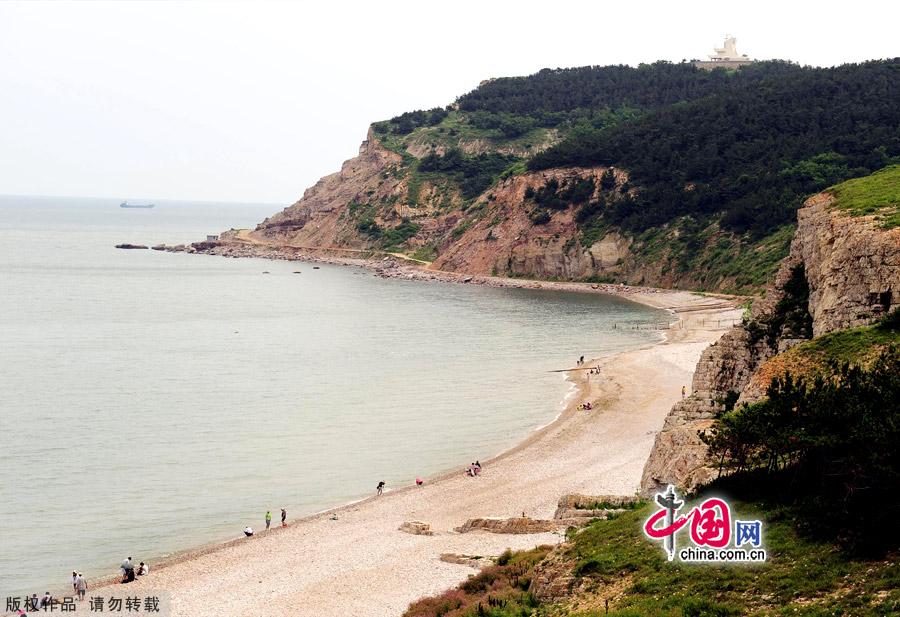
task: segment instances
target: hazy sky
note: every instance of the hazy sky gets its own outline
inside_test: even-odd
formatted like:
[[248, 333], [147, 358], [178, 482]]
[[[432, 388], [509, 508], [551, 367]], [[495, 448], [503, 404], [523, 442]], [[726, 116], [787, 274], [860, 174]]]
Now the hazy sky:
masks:
[[369, 123], [409, 110], [445, 105], [489, 77], [529, 74], [544, 68], [702, 58], [729, 33], [738, 37], [738, 50], [755, 58], [785, 58], [804, 64], [827, 65], [900, 55], [897, 32], [900, 2], [805, 2], [745, 0], [733, 2], [652, 2], [480, 1], [344, 2], [332, 0], [313, 3], [0, 3], [0, 194], [76, 195], [121, 198], [172, 198], [290, 203], [322, 175], [338, 170], [342, 161], [355, 155]]

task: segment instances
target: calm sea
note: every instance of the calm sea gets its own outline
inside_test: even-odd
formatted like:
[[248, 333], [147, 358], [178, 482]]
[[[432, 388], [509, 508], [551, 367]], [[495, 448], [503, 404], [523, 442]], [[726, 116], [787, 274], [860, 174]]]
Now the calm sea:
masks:
[[664, 313], [606, 296], [383, 280], [362, 269], [307, 264], [114, 249], [115, 243], [187, 242], [233, 227], [248, 227], [280, 208], [273, 205], [160, 202], [151, 210], [120, 209], [116, 200], [0, 197], [0, 597], [61, 588], [74, 568], [90, 578], [113, 573], [125, 555], [151, 562], [176, 550], [238, 536], [245, 525], [261, 526], [264, 511], [286, 507], [291, 519], [370, 494], [380, 479], [391, 488], [499, 453], [557, 415], [568, 386], [557, 369], [570, 366], [579, 355], [599, 356], [649, 343], [652, 333], [611, 329], [610, 323], [665, 320]]

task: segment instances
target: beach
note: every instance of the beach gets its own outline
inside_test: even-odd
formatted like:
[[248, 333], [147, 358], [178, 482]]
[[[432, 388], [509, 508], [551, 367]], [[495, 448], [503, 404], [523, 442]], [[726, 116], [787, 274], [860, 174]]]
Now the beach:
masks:
[[[560, 496], [572, 493], [634, 495], [655, 436], [672, 405], [680, 399], [682, 386], [690, 387], [692, 373], [703, 349], [718, 338], [741, 313], [728, 302], [685, 292], [656, 290], [627, 293], [629, 299], [672, 311], [674, 323], [660, 344], [571, 367], [567, 377], [576, 389], [556, 421], [532, 434], [525, 442], [485, 463], [481, 475], [472, 479], [463, 473], [470, 461], [460, 461], [459, 468], [418, 486], [388, 487], [383, 496], [371, 498], [299, 520], [281, 528], [178, 555], [161, 564], [152, 564], [151, 574], [125, 587], [109, 583], [104, 587], [94, 584], [88, 594], [160, 595], [168, 601], [174, 615], [240, 615], [261, 613], [306, 616], [399, 616], [413, 600], [454, 587], [476, 571], [470, 566], [441, 560], [441, 554], [496, 556], [509, 547], [514, 550], [561, 542], [559, 533], [510, 535], [482, 532], [458, 533], [454, 529], [476, 517], [552, 519]], [[434, 535], [413, 535], [397, 529], [409, 520], [429, 523]], [[591, 411], [577, 409], [585, 400], [593, 403]], [[600, 375], [591, 375], [587, 369], [600, 364]]]

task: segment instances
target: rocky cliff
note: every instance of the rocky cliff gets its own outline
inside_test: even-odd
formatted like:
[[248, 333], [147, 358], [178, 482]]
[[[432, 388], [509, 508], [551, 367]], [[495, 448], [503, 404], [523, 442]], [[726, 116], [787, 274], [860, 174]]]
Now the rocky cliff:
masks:
[[[294, 204], [260, 223], [250, 237], [271, 244], [318, 250], [346, 249], [400, 253], [429, 263], [428, 268], [458, 273], [582, 281], [597, 281], [666, 287], [737, 289], [746, 273], [735, 267], [730, 274], [709, 280], [709, 269], [691, 269], [682, 262], [686, 248], [680, 224], [662, 227], [636, 237], [611, 226], [586, 230], [578, 220], [579, 205], [574, 203], [562, 208], [541, 208], [528, 194], [556, 181], [559, 186], [590, 178], [596, 186], [589, 199], [604, 204], [635, 190], [628, 187], [628, 175], [623, 169], [603, 167], [563, 167], [527, 173], [520, 168], [495, 180], [476, 196], [464, 195], [457, 179], [438, 173], [419, 173], [417, 160], [430, 155], [444, 155], [455, 146], [462, 153], [477, 152], [484, 156], [485, 140], [460, 139], [452, 145], [436, 140], [429, 144], [430, 133], [418, 131], [401, 144], [370, 129], [356, 156], [343, 164], [340, 171], [320, 179]], [[702, 232], [703, 242], [690, 249], [719, 262], [728, 262], [742, 250], [739, 239], [712, 223]], [[790, 229], [747, 252], [767, 263], [774, 263], [790, 238]], [[615, 179], [614, 187], [601, 181], [608, 169]], [[506, 144], [493, 144], [493, 153], [507, 152]], [[548, 136], [531, 151], [554, 142]]]
[[848, 327], [870, 323], [900, 305], [900, 227], [886, 228], [877, 215], [853, 216], [835, 206], [835, 194], [826, 192], [811, 197], [798, 212], [798, 227], [788, 256], [782, 263], [764, 299], [755, 304], [749, 319], [726, 334], [703, 353], [694, 375], [691, 396], [675, 405], [665, 421], [644, 469], [641, 486], [642, 493], [649, 496], [671, 482], [688, 490], [713, 478], [717, 472], [706, 463], [706, 448], [697, 434], [709, 428], [717, 414], [734, 405], [757, 400], [763, 396], [772, 374], [758, 371], [766, 361], [802, 341], [810, 335], [816, 336]]
[[[435, 177], [420, 181], [409, 174], [403, 156], [385, 147], [371, 131], [356, 157], [345, 162], [340, 172], [322, 178], [296, 203], [258, 225], [253, 235], [259, 239], [304, 248], [332, 249], [336, 248], [373, 249], [386, 248], [381, 236], [404, 225], [413, 232], [403, 239], [406, 251], [434, 259], [433, 269], [472, 274], [502, 274], [540, 278], [586, 279], [605, 278], [636, 271], [634, 265], [628, 266], [630, 240], [613, 231], [586, 246], [582, 246], [573, 209], [549, 212], [550, 220], [538, 226], [533, 223], [525, 194], [527, 189], [538, 189], [551, 180], [563, 182], [592, 177], [596, 183], [595, 195], [600, 196], [600, 179], [606, 167], [564, 168], [516, 175], [502, 180], [469, 202], [455, 188]], [[406, 154], [425, 152], [418, 140]], [[628, 179], [622, 171], [614, 171], [619, 186]], [[382, 233], [372, 234], [372, 224]]]

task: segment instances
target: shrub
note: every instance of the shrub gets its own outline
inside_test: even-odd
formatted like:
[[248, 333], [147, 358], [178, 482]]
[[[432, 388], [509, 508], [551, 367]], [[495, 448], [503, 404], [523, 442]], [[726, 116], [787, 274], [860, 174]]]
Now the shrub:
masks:
[[515, 163], [521, 161], [516, 157], [495, 153], [484, 153], [473, 156], [467, 155], [458, 148], [451, 148], [441, 155], [432, 150], [418, 162], [418, 171], [424, 173], [438, 173], [449, 177], [457, 183], [463, 196], [467, 199], [473, 199], [490, 187], [494, 180]]
[[533, 225], [543, 225], [549, 223], [551, 219], [551, 216], [548, 210], [540, 208], [536, 208], [529, 213], [528, 216], [531, 221]]
[[893, 522], [900, 507], [897, 489], [900, 484], [900, 399], [900, 349], [889, 345], [867, 370], [847, 363], [840, 366], [831, 363], [826, 373], [809, 381], [789, 375], [773, 380], [763, 401], [721, 414], [709, 432], [700, 435], [709, 448], [710, 459], [725, 473], [744, 474], [756, 472], [783, 478], [789, 487], [789, 494], [803, 506], [828, 515], [812, 516], [810, 525], [825, 533], [836, 534], [848, 548], [867, 552], [895, 548], [900, 542], [900, 528]]

